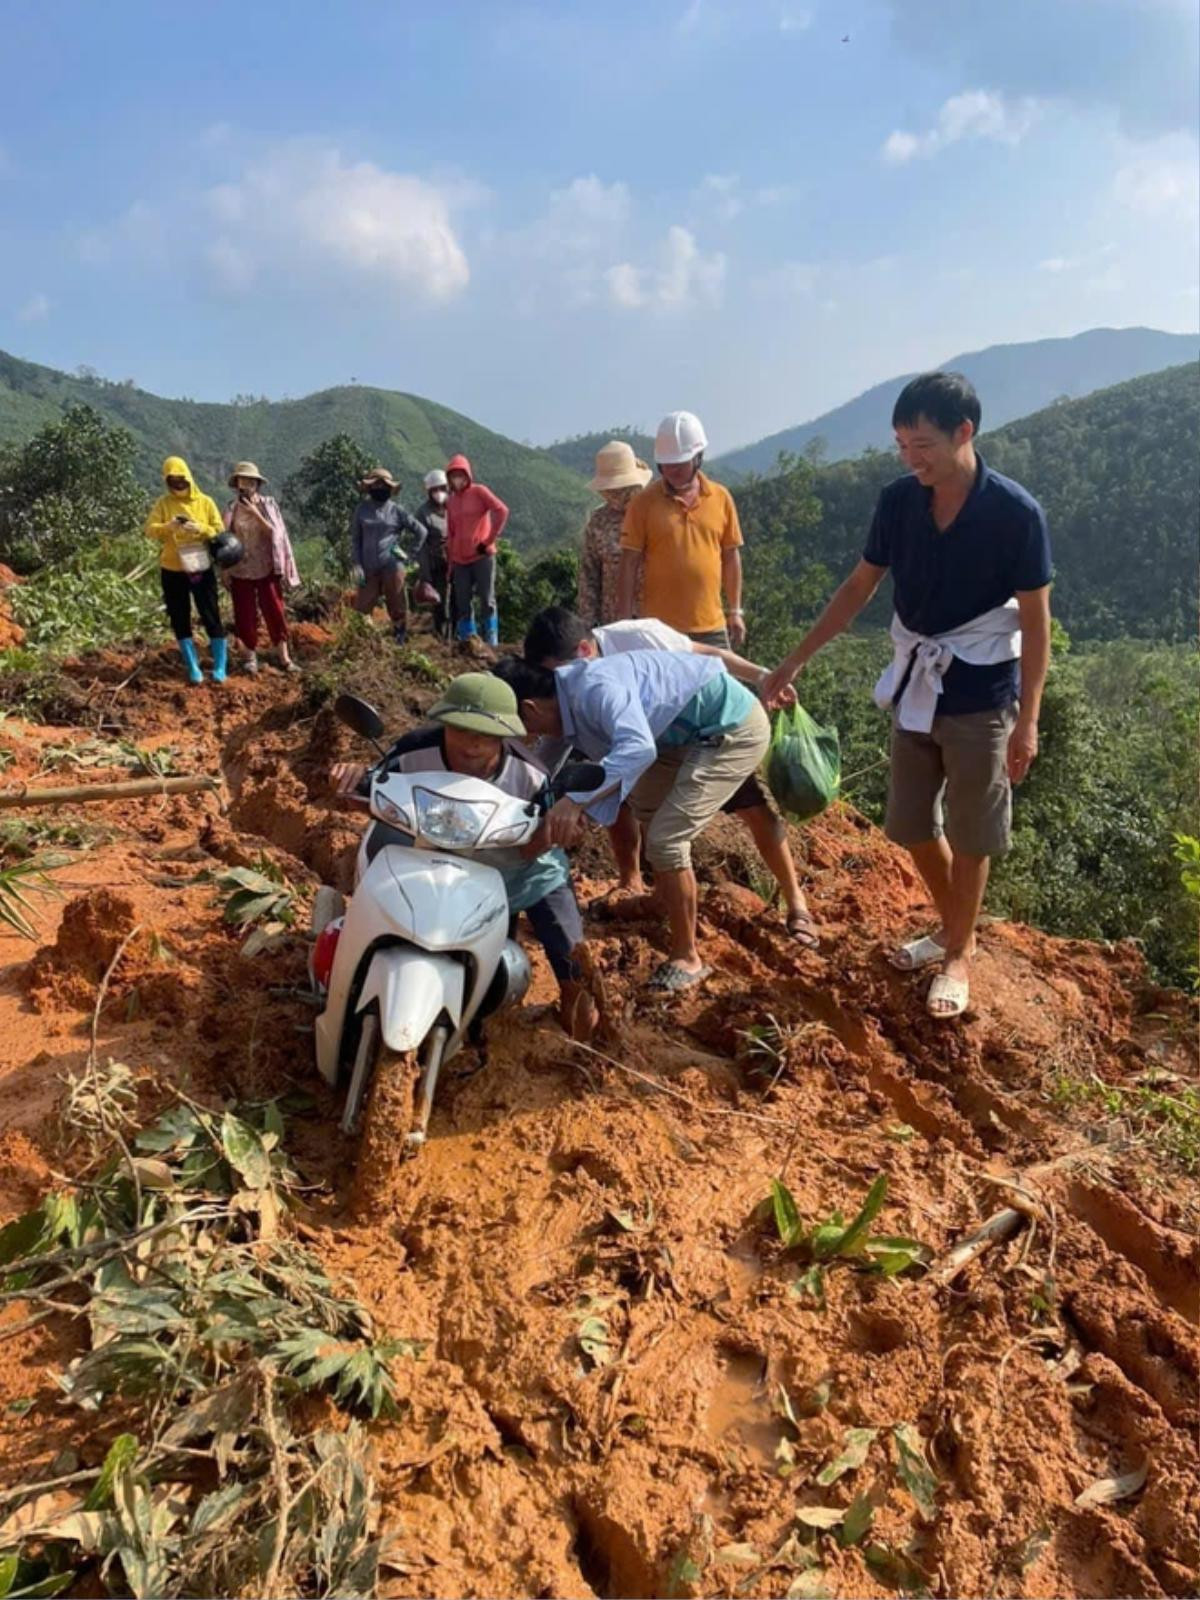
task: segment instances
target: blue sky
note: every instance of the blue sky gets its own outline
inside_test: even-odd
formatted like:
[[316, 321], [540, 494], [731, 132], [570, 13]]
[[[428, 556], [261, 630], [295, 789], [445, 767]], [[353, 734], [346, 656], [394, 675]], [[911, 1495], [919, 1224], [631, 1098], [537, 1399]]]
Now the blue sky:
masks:
[[295, 396], [352, 379], [426, 395], [534, 443], [688, 407], [702, 414], [716, 451], [806, 419], [887, 376], [989, 344], [1136, 323], [1183, 331], [1198, 326], [1196, 0], [623, 0], [586, 4], [382, 0], [211, 0], [188, 10], [163, 0], [5, 0], [5, 99], [0, 111], [0, 348], [67, 370], [83, 364], [165, 394], [224, 400], [240, 392]]

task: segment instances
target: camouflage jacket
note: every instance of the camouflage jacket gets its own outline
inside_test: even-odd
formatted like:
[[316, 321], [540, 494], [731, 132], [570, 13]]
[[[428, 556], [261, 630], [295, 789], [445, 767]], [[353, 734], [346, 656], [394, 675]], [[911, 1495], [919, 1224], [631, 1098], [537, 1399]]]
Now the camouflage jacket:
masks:
[[[593, 627], [619, 620], [618, 603], [618, 574], [620, 562], [620, 544], [624, 512], [602, 505], [591, 514], [585, 526], [575, 609], [584, 622]], [[640, 609], [640, 587], [635, 599], [635, 615]]]

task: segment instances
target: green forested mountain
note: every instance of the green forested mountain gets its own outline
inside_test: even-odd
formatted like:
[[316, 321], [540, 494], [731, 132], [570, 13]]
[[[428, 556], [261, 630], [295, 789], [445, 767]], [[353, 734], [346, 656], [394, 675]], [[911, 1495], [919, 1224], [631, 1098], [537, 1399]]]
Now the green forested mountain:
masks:
[[[1060, 399], [1082, 397], [1100, 389], [1189, 360], [1200, 354], [1200, 335], [1168, 333], [1146, 328], [1092, 329], [1071, 337], [994, 346], [978, 352], [961, 354], [939, 364], [945, 369], [961, 371], [976, 385], [982, 402], [984, 426], [991, 430], [1039, 410]], [[895, 398], [912, 372], [879, 383], [854, 399], [810, 421], [713, 459], [714, 474], [728, 482], [751, 472], [773, 472], [780, 452], [799, 453], [820, 439], [825, 460], [850, 458], [869, 448], [887, 448], [892, 442], [890, 419]]]
[[[1055, 563], [1054, 613], [1078, 639], [1129, 636], [1175, 641], [1193, 636], [1197, 602], [1197, 462], [1200, 445], [1200, 366], [1192, 362], [1109, 388], [1080, 400], [1065, 401], [981, 437], [980, 450], [990, 465], [1021, 482], [1042, 504], [1048, 516]], [[894, 453], [874, 450], [856, 459], [814, 469], [802, 462], [794, 470], [809, 475], [821, 509], [818, 521], [795, 532], [791, 541], [797, 580], [817, 563], [838, 580], [859, 559], [879, 488], [903, 471]], [[772, 495], [772, 478], [740, 485], [735, 493], [748, 531]], [[889, 615], [887, 584], [865, 620], [880, 623]]]
[[522, 547], [553, 544], [575, 535], [595, 501], [578, 477], [543, 452], [518, 444], [443, 406], [403, 393], [358, 386], [333, 388], [293, 401], [250, 400], [244, 403], [218, 404], [160, 398], [130, 384], [70, 375], [22, 361], [0, 352], [0, 447], [25, 442], [39, 427], [60, 417], [65, 404], [81, 402], [134, 433], [139, 468], [149, 486], [156, 486], [164, 455], [182, 453], [208, 492], [222, 488], [233, 461], [253, 458], [278, 489], [308, 451], [334, 434], [347, 433], [401, 478], [408, 503], [421, 499], [420, 478], [455, 452], [466, 452], [476, 472], [510, 504], [513, 542]]
[[562, 465], [588, 479], [593, 475], [595, 455], [605, 443], [619, 439], [629, 443], [638, 457], [648, 463], [653, 461], [654, 438], [629, 424], [606, 431], [595, 431], [556, 441], [545, 447], [545, 453]]

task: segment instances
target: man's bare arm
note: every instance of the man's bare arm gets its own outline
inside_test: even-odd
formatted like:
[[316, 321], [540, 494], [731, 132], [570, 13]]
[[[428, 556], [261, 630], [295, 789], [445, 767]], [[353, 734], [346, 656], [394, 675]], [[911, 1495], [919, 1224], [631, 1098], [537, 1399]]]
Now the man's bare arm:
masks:
[[871, 600], [888, 569], [861, 559], [835, 592], [817, 620], [788, 657], [771, 673], [763, 690], [763, 697], [770, 705], [780, 692], [791, 684], [796, 675], [812, 656], [849, 626]]
[[618, 573], [617, 596], [617, 620], [624, 620], [633, 617], [638, 579], [643, 558], [641, 552], [635, 550], [621, 549]]

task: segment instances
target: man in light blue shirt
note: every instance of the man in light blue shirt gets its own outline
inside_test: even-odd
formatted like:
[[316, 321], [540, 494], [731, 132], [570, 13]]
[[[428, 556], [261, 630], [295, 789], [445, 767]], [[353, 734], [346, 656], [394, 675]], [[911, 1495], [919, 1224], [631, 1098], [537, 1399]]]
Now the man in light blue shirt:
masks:
[[625, 800], [645, 829], [645, 852], [655, 875], [655, 896], [665, 909], [670, 927], [670, 953], [649, 981], [655, 991], [677, 992], [694, 986], [709, 974], [696, 946], [697, 888], [691, 861], [691, 842], [760, 763], [769, 743], [769, 721], [757, 697], [726, 673], [717, 657], [670, 651], [633, 651], [600, 660], [579, 660], [552, 671], [509, 656], [495, 670], [517, 693], [521, 718], [532, 735], [565, 740], [605, 768], [606, 782], [590, 795], [560, 799], [547, 816], [548, 843], [571, 844], [585, 815], [609, 826]]

